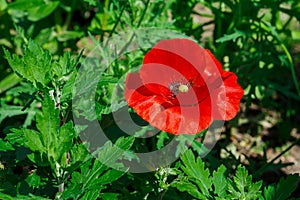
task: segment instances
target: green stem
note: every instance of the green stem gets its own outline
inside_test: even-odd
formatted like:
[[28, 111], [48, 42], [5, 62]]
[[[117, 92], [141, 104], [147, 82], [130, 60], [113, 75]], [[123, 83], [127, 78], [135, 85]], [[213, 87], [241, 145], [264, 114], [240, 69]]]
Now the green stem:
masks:
[[63, 26], [62, 31], [66, 31], [68, 28], [71, 22], [73, 15], [74, 10], [76, 3], [76, 2], [77, 1], [73, 0], [71, 4], [71, 8], [70, 12], [68, 12], [65, 22]]
[[298, 95], [300, 96], [300, 91], [299, 84], [297, 80], [297, 77], [295, 71], [295, 66], [294, 66], [292, 58], [289, 52], [286, 47], [282, 42], [281, 45], [280, 45], [285, 53], [288, 59], [290, 66], [291, 73], [294, 84]]
[[[137, 26], [137, 28], [139, 28], [143, 20], [149, 5], [150, 0], [147, 0], [145, 7], [145, 9], [144, 9], [140, 19], [139, 20]], [[135, 33], [133, 33], [130, 38], [129, 40], [120, 51], [119, 54], [119, 56], [123, 54], [122, 53], [128, 48], [128, 46], [132, 41], [135, 35]]]
[[258, 176], [259, 175], [272, 164], [279, 158], [289, 151], [292, 148], [296, 145], [299, 144], [300, 140], [300, 138], [299, 138], [296, 140], [289, 146], [279, 154], [275, 157], [269, 162], [264, 165], [255, 172], [254, 176]]
[[108, 38], [108, 39], [105, 44], [104, 48], [106, 48], [108, 44], [109, 38], [112, 36], [116, 29], [118, 24], [119, 24], [120, 21], [126, 6], [124, 5], [122, 8], [122, 9], [119, 15], [118, 14], [118, 18], [115, 24], [114, 25], [114, 26], [110, 32]]

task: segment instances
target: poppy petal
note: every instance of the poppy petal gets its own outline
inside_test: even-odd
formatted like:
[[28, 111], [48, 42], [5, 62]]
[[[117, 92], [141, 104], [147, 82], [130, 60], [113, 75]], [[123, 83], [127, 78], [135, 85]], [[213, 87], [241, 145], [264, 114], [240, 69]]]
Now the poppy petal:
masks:
[[230, 120], [235, 117], [239, 110], [240, 104], [239, 104], [242, 97], [244, 93], [243, 89], [238, 85], [237, 81], [237, 77], [234, 73], [230, 72], [225, 72], [224, 70], [223, 77], [223, 85], [216, 89], [211, 93], [211, 98], [215, 100], [214, 101], [213, 104], [217, 106], [216, 107], [214, 114], [213, 112], [214, 119], [219, 120]]

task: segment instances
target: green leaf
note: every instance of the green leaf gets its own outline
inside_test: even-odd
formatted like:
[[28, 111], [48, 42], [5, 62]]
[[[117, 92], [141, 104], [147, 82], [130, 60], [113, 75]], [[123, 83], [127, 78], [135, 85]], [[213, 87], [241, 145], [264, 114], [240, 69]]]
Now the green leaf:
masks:
[[41, 86], [46, 87], [46, 85], [52, 80], [49, 76], [49, 72], [51, 68], [51, 56], [49, 52], [50, 51], [45, 51], [40, 47], [32, 40], [29, 40], [27, 48], [25, 49], [24, 56], [20, 57], [19, 57], [15, 54], [11, 56], [7, 49], [3, 49], [4, 53], [7, 60], [9, 64], [15, 72], [32, 83], [37, 88], [43, 89], [42, 88]]
[[44, 4], [39, 5], [35, 5], [35, 6], [29, 9], [28, 10], [28, 20], [34, 21], [38, 21], [48, 16], [56, 9], [60, 2], [58, 1], [43, 1]]
[[39, 188], [39, 187], [42, 183], [41, 184], [41, 179], [39, 175], [36, 174], [36, 171], [33, 172], [35, 173], [30, 174], [25, 180], [28, 184], [30, 187], [35, 188]]
[[179, 191], [183, 192], [187, 192], [194, 197], [198, 199], [207, 199], [207, 197], [202, 194], [198, 189], [197, 186], [192, 183], [188, 180], [184, 179], [179, 179], [181, 180], [172, 183], [171, 185], [172, 187], [176, 187]]
[[14, 129], [16, 128], [10, 130], [13, 132], [8, 134], [7, 135], [5, 139], [9, 141], [11, 144], [20, 145], [20, 144], [23, 145], [25, 144], [26, 140], [24, 136], [23, 130], [21, 129]]
[[25, 122], [23, 125], [23, 127], [30, 125], [36, 112], [36, 108], [32, 107], [29, 108], [22, 112], [23, 106], [18, 106], [8, 105], [6, 104], [2, 101], [0, 101], [0, 106], [1, 104], [0, 111], [0, 124], [5, 118], [9, 117], [13, 117], [14, 116], [27, 114]]
[[86, 2], [91, 6], [96, 6], [97, 5], [97, 1], [95, 0], [84, 0], [84, 2]]
[[228, 41], [232, 41], [231, 40], [235, 42], [236, 40], [237, 39], [241, 37], [245, 37], [246, 35], [243, 31], [235, 30], [235, 32], [231, 34], [226, 34], [222, 37], [219, 38], [215, 41], [218, 43], [223, 43]]
[[114, 193], [102, 193], [104, 194], [100, 194], [101, 199], [106, 200], [118, 200], [119, 198], [117, 197], [121, 195], [120, 194]]
[[41, 134], [33, 130], [27, 129], [21, 129], [21, 130], [23, 133], [26, 140], [25, 145], [33, 151], [36, 151], [42, 153], [46, 151], [45, 147], [42, 142], [41, 139]]
[[97, 199], [100, 194], [100, 192], [101, 188], [97, 188], [99, 189], [92, 190], [88, 190], [88, 191], [84, 193], [83, 197], [79, 198], [82, 200], [97, 200]]
[[125, 155], [126, 150], [130, 148], [132, 145], [134, 141], [134, 137], [122, 137], [118, 139], [114, 145], [109, 141], [100, 149], [97, 158], [105, 165], [111, 167], [117, 167], [115, 168], [122, 167], [120, 168], [124, 167], [118, 163], [118, 160], [124, 157]]
[[279, 200], [284, 200], [288, 198], [291, 194], [297, 187], [298, 177], [299, 179], [298, 175], [294, 174], [295, 175], [290, 175], [285, 178], [287, 179], [281, 178], [280, 180], [276, 187], [276, 190], [274, 199]]
[[0, 199], [11, 200], [15, 200], [15, 198], [11, 196], [0, 192]]
[[[98, 194], [102, 189], [106, 187], [105, 185], [111, 183], [119, 178], [125, 174], [125, 170], [121, 171], [114, 169], [109, 169], [110, 166], [122, 168], [122, 164], [117, 161], [124, 158], [124, 152], [131, 147], [134, 141], [134, 137], [126, 137], [128, 138], [120, 137], [114, 145], [109, 141], [98, 151], [93, 154], [98, 155], [98, 159], [94, 159], [93, 163], [91, 159], [87, 161], [81, 162], [80, 172], [75, 172], [72, 174], [71, 185], [66, 189], [62, 195], [63, 198], [78, 198], [84, 194], [84, 198], [95, 198], [94, 194]], [[72, 155], [78, 151], [82, 152], [81, 148], [75, 148], [77, 149], [72, 148], [71, 153], [71, 161], [74, 156], [76, 160], [83, 160], [80, 155], [77, 159], [77, 155]], [[86, 192], [87, 190], [91, 192], [87, 196]]]
[[169, 136], [167, 132], [163, 132], [163, 130], [161, 133], [157, 135], [158, 139], [157, 144], [157, 148], [159, 149], [163, 147], [164, 147], [165, 143], [164, 145], [164, 141], [169, 139]]
[[257, 199], [260, 195], [261, 193], [260, 188], [262, 184], [262, 181], [261, 181], [254, 183], [252, 181], [252, 176], [247, 174], [249, 173], [248, 172], [244, 166], [243, 168], [240, 164], [237, 169], [236, 174], [233, 178], [233, 182], [232, 180], [228, 180], [230, 184], [228, 184], [228, 192], [230, 193], [230, 197], [233, 199]]
[[35, 6], [41, 5], [43, 4], [43, 0], [18, 0], [13, 2], [9, 4], [8, 3], [8, 8], [11, 9], [20, 10], [24, 10], [24, 11], [29, 9]]
[[34, 0], [18, 0], [8, 5], [8, 9], [18, 11], [24, 11], [28, 13], [28, 20], [35, 21], [41, 20], [41, 19], [46, 17], [50, 15], [57, 7], [59, 5], [59, 1], [52, 1]]
[[275, 199], [275, 187], [272, 185], [269, 186], [265, 188], [264, 189], [264, 194], [265, 200], [271, 200]]
[[0, 192], [0, 199], [7, 200], [49, 200], [51, 199], [44, 198], [40, 196], [36, 196], [31, 194], [25, 195], [19, 195], [19, 194], [15, 197], [13, 197], [11, 196]]
[[118, 179], [126, 173], [124, 171], [120, 171], [112, 169], [113, 170], [110, 170], [105, 173], [94, 182], [95, 185], [101, 184], [103, 185], [111, 183]]
[[59, 33], [57, 36], [58, 41], [62, 42], [73, 39], [79, 38], [83, 36], [84, 36], [84, 32], [82, 31], [66, 31]]
[[7, 75], [4, 79], [0, 81], [0, 94], [10, 88], [14, 86], [20, 82], [21, 81], [20, 77], [19, 77], [14, 73], [10, 73], [12, 74]]
[[182, 170], [191, 178], [196, 182], [201, 191], [206, 197], [210, 197], [210, 192], [209, 192], [211, 189], [212, 183], [209, 170], [205, 168], [204, 164], [199, 157], [197, 158], [195, 163], [195, 158], [192, 151], [191, 150], [187, 150], [181, 157], [181, 159], [184, 165], [181, 166]]
[[2, 137], [1, 139], [0, 137], [0, 151], [4, 151], [4, 152], [8, 150], [14, 150], [13, 146], [9, 143], [7, 141], [3, 141]]
[[217, 169], [218, 170], [213, 172], [213, 176], [212, 179], [214, 187], [214, 193], [220, 197], [225, 197], [227, 188], [227, 183], [225, 175], [226, 169], [227, 168], [223, 165], [222, 165]]
[[60, 129], [58, 137], [56, 141], [57, 141], [57, 144], [55, 145], [56, 149], [55, 152], [56, 152], [55, 156], [55, 160], [60, 160], [63, 154], [69, 151], [72, 147], [73, 138], [76, 136], [72, 121], [68, 121], [70, 122], [64, 124]]
[[42, 111], [41, 113], [37, 113], [36, 118], [37, 123], [36, 125], [41, 134], [41, 140], [47, 151], [50, 156], [51, 154], [54, 158], [55, 152], [55, 146], [59, 144], [58, 142], [59, 142], [57, 137], [60, 124], [59, 110], [55, 108], [54, 102], [47, 93], [44, 97], [44, 101], [42, 103]]

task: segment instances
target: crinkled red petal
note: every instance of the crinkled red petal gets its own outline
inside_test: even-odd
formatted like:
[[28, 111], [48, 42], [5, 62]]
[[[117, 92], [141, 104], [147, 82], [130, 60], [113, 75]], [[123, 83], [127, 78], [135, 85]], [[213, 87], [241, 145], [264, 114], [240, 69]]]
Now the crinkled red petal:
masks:
[[214, 119], [219, 120], [230, 120], [235, 117], [239, 110], [240, 105], [240, 101], [244, 93], [243, 89], [238, 85], [237, 81], [237, 77], [234, 73], [230, 72], [225, 72], [224, 70], [223, 75], [223, 84], [212, 92], [210, 98], [214, 100], [213, 105], [216, 105], [213, 114]]

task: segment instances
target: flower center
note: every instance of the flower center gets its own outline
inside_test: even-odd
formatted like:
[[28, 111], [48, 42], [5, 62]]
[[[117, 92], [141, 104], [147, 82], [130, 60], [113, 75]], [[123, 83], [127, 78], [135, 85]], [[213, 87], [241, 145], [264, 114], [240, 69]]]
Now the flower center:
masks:
[[179, 93], [184, 93], [188, 92], [190, 85], [190, 83], [185, 83], [187, 84], [180, 82], [172, 82], [169, 86], [169, 88], [172, 93], [172, 97], [176, 97]]
[[187, 85], [180, 85], [178, 89], [179, 89], [180, 92], [187, 92], [189, 88], [188, 87]]

